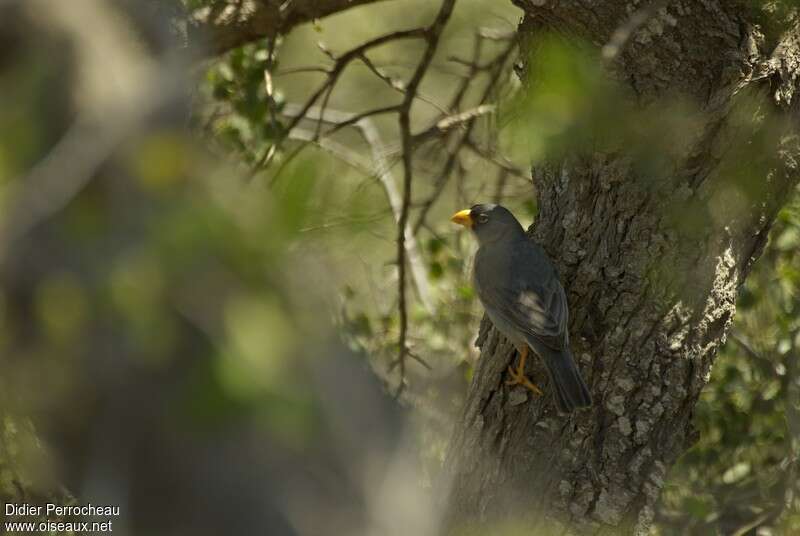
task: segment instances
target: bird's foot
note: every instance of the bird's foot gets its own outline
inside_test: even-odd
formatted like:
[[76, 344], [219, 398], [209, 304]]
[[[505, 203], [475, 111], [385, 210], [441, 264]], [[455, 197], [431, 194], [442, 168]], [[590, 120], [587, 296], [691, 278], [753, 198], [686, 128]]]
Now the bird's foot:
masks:
[[509, 366], [507, 371], [512, 379], [506, 380], [506, 385], [510, 386], [521, 385], [525, 387], [540, 396], [544, 393], [526, 376], [522, 367], [515, 369]]

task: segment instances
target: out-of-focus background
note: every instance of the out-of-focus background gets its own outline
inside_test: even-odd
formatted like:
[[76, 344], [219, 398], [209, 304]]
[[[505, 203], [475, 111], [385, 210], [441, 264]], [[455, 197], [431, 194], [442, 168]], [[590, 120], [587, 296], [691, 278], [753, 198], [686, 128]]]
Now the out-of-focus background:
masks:
[[[515, 72], [517, 9], [509, 2], [458, 1], [410, 113], [416, 156], [406, 240], [407, 319], [401, 319], [398, 299], [397, 222], [402, 211], [402, 135], [395, 112], [355, 117], [368, 110], [399, 105], [425, 47], [417, 40], [392, 41], [349, 65], [300, 121], [294, 121], [341, 55], [376, 36], [430, 23], [440, 6], [424, 0], [373, 4], [297, 27], [284, 37], [257, 41], [214, 57], [194, 48], [179, 24], [184, 11], [218, 7], [214, 1], [136, 2], [9, 0], [0, 3], [0, 386], [0, 491], [4, 502], [120, 505], [114, 532], [125, 534], [215, 534], [222, 532], [285, 534], [434, 534], [437, 528], [438, 471], [470, 378], [481, 311], [468, 278], [474, 243], [447, 221], [451, 213], [479, 201], [503, 202], [528, 227], [537, 212], [529, 165], [577, 143], [586, 129], [640, 142], [644, 166], [676, 142], [686, 104], [678, 99], [650, 136], [645, 117], [625, 118], [623, 99], [579, 51], [545, 43], [553, 59], [539, 94], [528, 95]], [[796, 195], [771, 233], [769, 246], [741, 293], [736, 323], [696, 412], [700, 439], [669, 474], [657, 519], [660, 534], [707, 534], [722, 521], [736, 531], [759, 519], [760, 535], [800, 532], [796, 468], [800, 362], [800, 200]], [[408, 350], [397, 357], [401, 328]]]

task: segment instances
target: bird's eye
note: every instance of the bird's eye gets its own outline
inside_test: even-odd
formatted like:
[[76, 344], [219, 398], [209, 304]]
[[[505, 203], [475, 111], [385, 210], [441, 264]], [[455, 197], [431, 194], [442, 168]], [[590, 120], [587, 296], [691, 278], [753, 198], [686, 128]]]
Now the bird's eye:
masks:
[[489, 217], [485, 214], [479, 214], [477, 218], [478, 222], [481, 223], [485, 223], [488, 221]]

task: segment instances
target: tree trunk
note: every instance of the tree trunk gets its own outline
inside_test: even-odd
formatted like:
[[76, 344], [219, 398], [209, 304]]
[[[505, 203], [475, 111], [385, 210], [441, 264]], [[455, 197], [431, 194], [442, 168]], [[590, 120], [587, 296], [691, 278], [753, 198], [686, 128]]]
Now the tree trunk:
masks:
[[[712, 1], [673, 3], [652, 12], [638, 29], [626, 1], [519, 1], [526, 13], [519, 30], [528, 73], [537, 70], [536, 36], [551, 31], [566, 39], [581, 38], [603, 49], [614, 77], [634, 90], [638, 108], [659, 103], [676, 92], [688, 97], [698, 108], [692, 119], [700, 126], [685, 134], [685, 148], [666, 158], [659, 171], [639, 166], [630, 151], [581, 152], [532, 169], [540, 210], [530, 236], [543, 245], [559, 269], [569, 299], [571, 345], [594, 398], [594, 407], [567, 417], [556, 414], [547, 381], [543, 385], [546, 396], [532, 398], [519, 387], [508, 389], [503, 373], [514, 355], [512, 346], [484, 319], [478, 341], [481, 351], [460, 423], [456, 427], [444, 471], [451, 486], [445, 521], [450, 528], [502, 523], [520, 524], [536, 533], [551, 534], [555, 527], [577, 533], [648, 533], [662, 485], [671, 465], [696, 439], [691, 414], [734, 314], [737, 291], [764, 246], [772, 221], [798, 180], [798, 140], [791, 122], [796, 121], [800, 31], [796, 24], [772, 29], [774, 37], [764, 34], [740, 2]], [[740, 126], [742, 102], [750, 103], [755, 128]], [[745, 157], [727, 154], [727, 147], [758, 147]], [[527, 372], [540, 381], [547, 375], [536, 359]]]

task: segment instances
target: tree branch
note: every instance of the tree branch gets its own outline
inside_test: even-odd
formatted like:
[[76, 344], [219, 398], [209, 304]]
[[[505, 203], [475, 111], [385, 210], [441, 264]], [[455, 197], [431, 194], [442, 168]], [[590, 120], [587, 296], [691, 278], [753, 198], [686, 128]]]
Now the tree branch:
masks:
[[264, 38], [272, 38], [287, 33], [295, 26], [347, 10], [354, 7], [375, 2], [375, 0], [228, 0], [198, 9], [190, 13], [186, 31], [188, 44], [205, 57], [218, 55], [249, 42]]
[[400, 370], [400, 378], [397, 393], [398, 397], [403, 390], [405, 375], [405, 360], [408, 351], [406, 344], [408, 325], [408, 317], [406, 303], [406, 247], [407, 229], [409, 217], [413, 176], [413, 141], [411, 131], [410, 116], [415, 94], [432, 60], [440, 39], [442, 31], [452, 12], [456, 0], [443, 0], [440, 10], [432, 24], [424, 31], [427, 45], [423, 55], [407, 87], [399, 115], [399, 123], [401, 134], [402, 156], [404, 171], [402, 208], [398, 226], [397, 251], [400, 330], [398, 341], [398, 362]]
[[[251, 174], [251, 178], [268, 165], [288, 133], [302, 120], [321, 97], [323, 98], [322, 114], [324, 113], [328, 98], [339, 77], [344, 70], [352, 61], [361, 57], [366, 51], [393, 41], [414, 38], [427, 38], [427, 28], [413, 28], [415, 29], [396, 31], [371, 39], [335, 58], [334, 66], [330, 69], [326, 80], [309, 98], [303, 106], [301, 110], [290, 122], [287, 126], [284, 134], [278, 138], [272, 146], [268, 147], [264, 154], [253, 167]], [[316, 135], [319, 136], [319, 128]]]
[[[377, 128], [370, 119], [370, 113], [352, 114], [330, 109], [323, 111], [316, 107], [307, 112], [308, 118], [320, 120], [336, 125], [325, 134], [328, 134], [344, 125], [355, 126], [371, 150], [372, 161], [368, 162], [355, 151], [324, 136], [320, 137], [313, 132], [296, 128], [289, 132], [289, 137], [308, 143], [314, 143], [366, 175], [376, 177], [381, 184], [396, 221], [399, 223], [402, 207], [402, 199], [385, 154], [384, 145]], [[407, 229], [406, 252], [417, 294], [423, 306], [430, 314], [433, 310], [433, 306], [427, 274], [427, 270], [415, 238], [410, 229]], [[286, 115], [295, 116], [301, 112], [300, 107], [296, 105], [287, 105], [283, 111]]]

